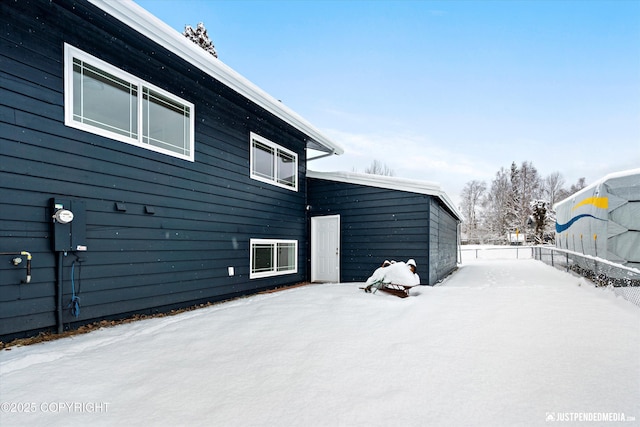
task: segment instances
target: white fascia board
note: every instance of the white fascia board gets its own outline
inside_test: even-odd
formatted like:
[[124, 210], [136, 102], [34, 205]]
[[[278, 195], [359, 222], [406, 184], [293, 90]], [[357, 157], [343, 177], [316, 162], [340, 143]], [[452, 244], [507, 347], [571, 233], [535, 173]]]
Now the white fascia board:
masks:
[[307, 177], [318, 179], [348, 183], [380, 188], [423, 194], [438, 197], [451, 211], [460, 222], [462, 220], [462, 216], [448, 196], [437, 183], [409, 179], [396, 177], [379, 175], [347, 172], [322, 172], [307, 170]]
[[87, 0], [126, 25], [172, 52], [177, 56], [192, 64], [227, 86], [307, 135], [314, 142], [325, 148], [327, 152], [339, 155], [344, 153], [343, 148], [322, 133], [316, 128], [292, 110], [222, 62], [204, 50], [162, 21], [131, 0]]

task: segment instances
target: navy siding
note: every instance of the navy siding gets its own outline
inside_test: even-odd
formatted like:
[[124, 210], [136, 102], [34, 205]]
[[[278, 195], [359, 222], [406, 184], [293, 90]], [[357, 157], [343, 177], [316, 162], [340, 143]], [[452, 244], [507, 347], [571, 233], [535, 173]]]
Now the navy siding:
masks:
[[418, 266], [418, 272], [424, 284], [429, 277], [428, 271], [429, 259], [429, 222], [430, 196], [413, 193], [318, 179], [308, 179], [308, 198], [310, 207], [310, 216], [332, 215], [339, 214], [341, 225], [341, 281], [365, 281], [371, 274], [385, 259], [403, 261], [414, 257]]
[[[20, 285], [25, 268], [12, 266], [7, 256], [0, 257], [0, 337], [55, 326], [56, 253], [52, 252], [50, 198], [56, 197], [84, 201], [86, 206], [88, 252], [68, 253], [63, 262], [65, 306], [71, 297], [71, 267], [74, 262], [75, 287], [81, 286], [81, 315], [76, 319], [65, 309], [64, 322], [85, 322], [103, 317], [218, 300], [305, 280], [307, 256], [305, 202], [305, 135], [86, 2], [58, 0], [25, 0], [0, 3], [0, 239], [0, 252], [27, 250], [33, 254], [33, 282]], [[64, 126], [63, 47], [66, 42], [195, 104], [195, 163], [190, 162]], [[299, 192], [294, 192], [259, 182], [249, 178], [249, 133], [253, 131], [299, 154]], [[249, 281], [249, 240], [253, 238], [296, 239], [299, 243], [299, 273]], [[228, 277], [228, 266], [235, 267], [235, 276]], [[124, 204], [126, 211], [116, 210], [116, 203]]]
[[430, 248], [430, 256], [431, 262], [429, 270], [429, 284], [434, 284], [452, 272], [457, 266], [457, 230], [458, 222], [440, 202], [436, 198], [432, 198], [430, 210], [430, 230], [429, 234]]

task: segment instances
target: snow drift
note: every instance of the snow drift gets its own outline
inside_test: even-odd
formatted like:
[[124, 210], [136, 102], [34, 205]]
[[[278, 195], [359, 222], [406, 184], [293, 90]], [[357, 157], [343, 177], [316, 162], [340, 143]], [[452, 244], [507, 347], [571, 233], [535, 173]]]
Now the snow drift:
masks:
[[[400, 299], [383, 293], [365, 294], [357, 284], [315, 285], [251, 297], [171, 317], [146, 320], [60, 340], [0, 352], [1, 425], [5, 426], [164, 425], [283, 426], [476, 426], [549, 425], [547, 419], [561, 419], [569, 414], [611, 413], [630, 418], [640, 416], [640, 309], [605, 290], [592, 288], [583, 280], [533, 260], [487, 260], [467, 262], [442, 286], [412, 288], [413, 298]], [[16, 411], [19, 403], [33, 403], [32, 412]], [[107, 410], [96, 411], [92, 404], [108, 403]]]

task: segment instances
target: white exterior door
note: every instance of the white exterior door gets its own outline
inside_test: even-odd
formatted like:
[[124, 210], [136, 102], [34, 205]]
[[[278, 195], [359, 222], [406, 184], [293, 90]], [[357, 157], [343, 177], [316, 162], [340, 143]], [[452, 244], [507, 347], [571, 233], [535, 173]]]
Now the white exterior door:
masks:
[[331, 216], [320, 216], [311, 218], [311, 282], [339, 282], [340, 278], [340, 215], [333, 215]]

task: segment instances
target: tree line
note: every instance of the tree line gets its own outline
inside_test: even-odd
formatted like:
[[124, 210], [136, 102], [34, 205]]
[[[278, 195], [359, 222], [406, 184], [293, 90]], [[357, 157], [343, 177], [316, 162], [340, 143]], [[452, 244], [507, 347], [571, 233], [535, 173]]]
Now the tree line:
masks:
[[530, 161], [525, 161], [519, 166], [513, 161], [509, 169], [501, 168], [489, 184], [482, 181], [474, 180], [466, 183], [461, 193], [461, 210], [463, 215], [462, 232], [463, 243], [489, 243], [502, 244], [507, 243], [515, 236], [526, 236], [527, 240], [536, 243], [553, 242], [554, 238], [555, 215], [553, 205], [586, 187], [585, 178], [581, 178], [567, 189], [565, 185], [565, 180], [559, 172], [554, 172], [543, 178]]

